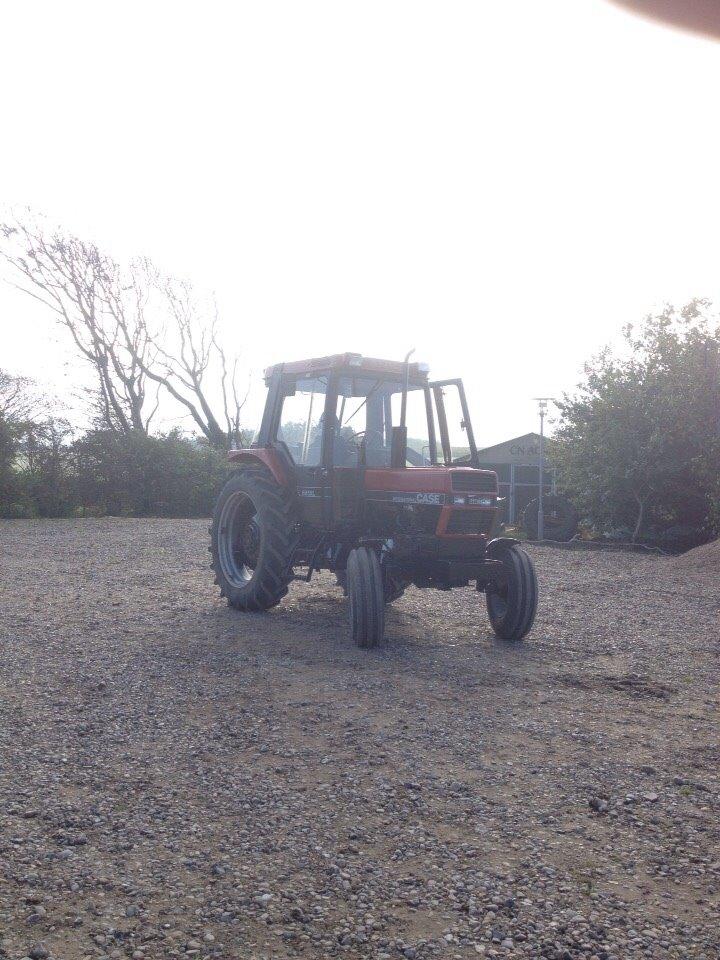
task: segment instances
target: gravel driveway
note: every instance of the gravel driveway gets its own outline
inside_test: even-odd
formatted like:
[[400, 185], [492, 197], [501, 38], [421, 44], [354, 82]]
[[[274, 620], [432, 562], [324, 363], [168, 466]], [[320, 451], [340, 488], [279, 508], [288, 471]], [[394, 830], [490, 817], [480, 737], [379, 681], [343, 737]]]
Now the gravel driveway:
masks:
[[205, 521], [103, 520], [0, 523], [0, 956], [9, 958], [164, 957], [569, 958], [718, 958], [720, 939], [720, 743], [718, 724], [720, 569], [709, 576], [651, 556], [533, 548], [542, 592], [537, 626], [523, 645], [495, 641], [478, 594], [410, 591], [389, 612], [386, 647], [370, 653], [351, 646], [342, 596], [325, 575], [294, 587], [282, 605], [267, 615], [238, 614], [219, 601], [207, 563]]

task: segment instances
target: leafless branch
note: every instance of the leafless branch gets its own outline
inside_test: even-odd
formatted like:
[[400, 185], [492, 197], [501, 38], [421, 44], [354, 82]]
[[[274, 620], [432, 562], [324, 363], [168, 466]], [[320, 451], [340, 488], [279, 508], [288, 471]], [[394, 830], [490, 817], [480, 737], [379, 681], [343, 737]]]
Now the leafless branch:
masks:
[[[164, 392], [185, 409], [207, 441], [220, 449], [241, 443], [240, 414], [245, 401], [239, 399], [237, 358], [229, 363], [218, 337], [218, 314], [215, 302], [198, 296], [189, 281], [162, 277], [148, 259], [137, 259], [125, 269], [92, 244], [47, 228], [29, 216], [0, 224], [0, 255], [11, 269], [13, 285], [51, 310], [69, 334], [80, 356], [92, 366], [96, 377], [96, 403], [105, 426], [124, 433], [136, 431], [146, 434]], [[212, 399], [216, 376], [220, 383], [222, 410], [216, 413]], [[147, 393], [150, 381], [155, 386], [153, 401]], [[148, 414], [147, 403], [155, 401]]]
[[[96, 246], [46, 228], [44, 224], [30, 218], [0, 225], [0, 253], [12, 272], [21, 281], [10, 280], [15, 286], [53, 311], [59, 322], [69, 333], [79, 353], [93, 368], [96, 376], [98, 400], [105, 426], [126, 433], [136, 431], [147, 432], [143, 411], [146, 398], [146, 376], [137, 364], [133, 351], [127, 350], [122, 342], [116, 313], [108, 309], [109, 302], [119, 303], [122, 298], [122, 272], [113, 260], [100, 252]], [[134, 332], [135, 351], [144, 352], [141, 330]]]

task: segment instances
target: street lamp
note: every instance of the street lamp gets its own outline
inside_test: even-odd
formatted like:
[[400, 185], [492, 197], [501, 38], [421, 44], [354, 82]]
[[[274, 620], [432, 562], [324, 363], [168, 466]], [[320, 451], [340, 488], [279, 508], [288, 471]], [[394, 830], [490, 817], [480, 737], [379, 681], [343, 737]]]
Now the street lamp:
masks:
[[540, 433], [538, 477], [538, 485], [539, 489], [538, 498], [538, 522], [537, 520], [538, 531], [537, 536], [539, 541], [544, 540], [544, 521], [543, 498], [544, 468], [544, 421], [547, 410], [548, 402], [553, 402], [554, 398], [550, 397], [542, 397], [540, 398], [533, 398], [538, 404], [538, 410], [540, 418]]

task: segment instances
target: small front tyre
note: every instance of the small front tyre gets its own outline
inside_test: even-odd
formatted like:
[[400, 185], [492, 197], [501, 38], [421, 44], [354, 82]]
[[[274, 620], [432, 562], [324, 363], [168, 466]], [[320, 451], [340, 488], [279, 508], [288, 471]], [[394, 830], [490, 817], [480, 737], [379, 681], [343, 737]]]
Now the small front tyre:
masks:
[[377, 553], [366, 547], [358, 547], [351, 551], [347, 559], [346, 588], [349, 600], [349, 609], [350, 623], [353, 640], [362, 648], [373, 648], [382, 642], [384, 636], [385, 614], [385, 602], [382, 571]]
[[535, 619], [538, 597], [538, 588], [536, 575], [533, 563], [528, 554], [519, 545], [505, 546], [493, 555], [493, 559], [501, 561], [503, 567], [494, 582], [486, 587], [486, 600], [489, 617], [493, 630], [500, 639], [515, 641], [523, 639], [531, 629]]

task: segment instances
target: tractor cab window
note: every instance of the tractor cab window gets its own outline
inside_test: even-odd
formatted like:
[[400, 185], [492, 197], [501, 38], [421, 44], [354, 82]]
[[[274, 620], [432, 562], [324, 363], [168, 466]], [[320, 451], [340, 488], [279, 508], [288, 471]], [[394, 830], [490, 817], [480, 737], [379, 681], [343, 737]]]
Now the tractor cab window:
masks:
[[[360, 462], [370, 467], [390, 467], [392, 443], [392, 428], [400, 424], [401, 399], [403, 383], [368, 377], [344, 377], [339, 380], [335, 443], [333, 461], [336, 466], [355, 466]], [[427, 417], [424, 388], [411, 385], [408, 394], [406, 421], [408, 429], [408, 465], [419, 465], [430, 460]]]
[[299, 465], [318, 466], [322, 463], [322, 439], [328, 378], [322, 376], [317, 378], [301, 379], [286, 385], [277, 439], [285, 444], [295, 463]]
[[[407, 396], [406, 419], [407, 439], [406, 466], [422, 466], [431, 464], [431, 452], [429, 436], [427, 409], [424, 388], [410, 387]], [[393, 393], [392, 398], [392, 407], [393, 425], [400, 425], [401, 419], [402, 391]]]
[[386, 382], [365, 377], [341, 377], [338, 383], [337, 427], [333, 455], [334, 466], [356, 466], [362, 462], [369, 466], [385, 465], [388, 456], [389, 442], [386, 433]]

